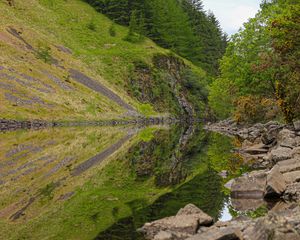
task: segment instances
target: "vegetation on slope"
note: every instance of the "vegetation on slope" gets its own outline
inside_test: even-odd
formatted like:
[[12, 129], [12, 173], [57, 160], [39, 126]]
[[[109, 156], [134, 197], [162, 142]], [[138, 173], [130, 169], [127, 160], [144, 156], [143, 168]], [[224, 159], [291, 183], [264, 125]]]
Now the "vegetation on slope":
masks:
[[[212, 12], [206, 13], [203, 8], [202, 0], [167, 0], [163, 1], [157, 0], [85, 0], [100, 12], [106, 15], [119, 24], [128, 25], [137, 33], [147, 36], [163, 47], [171, 49], [175, 52], [191, 61], [195, 64], [202, 67], [209, 73], [214, 75], [218, 73], [218, 62], [225, 51], [227, 38], [220, 27], [219, 23]], [[137, 41], [140, 38], [132, 38], [130, 36], [124, 39]]]
[[273, 119], [282, 119], [290, 123], [292, 120], [300, 117], [300, 73], [299, 69], [300, 47], [299, 41], [300, 33], [300, 24], [299, 19], [300, 9], [299, 2], [291, 0], [286, 1], [280, 0], [275, 0], [271, 1], [264, 1], [261, 5], [261, 10], [255, 17], [245, 24], [243, 29], [233, 37], [221, 62], [221, 76], [213, 82], [209, 97], [210, 105], [218, 118], [225, 118], [233, 115], [238, 122], [252, 122], [263, 121]]
[[[193, 110], [193, 114], [205, 111], [205, 102], [207, 98], [206, 87], [208, 80], [205, 72], [188, 61], [175, 55], [171, 51], [160, 48], [150, 40], [144, 37], [142, 42], [132, 42], [124, 40], [128, 34], [128, 28], [115, 24], [111, 21], [80, 0], [69, 1], [59, 0], [38, 0], [20, 1], [16, 0], [12, 8], [6, 1], [0, 1], [0, 46], [1, 50], [0, 63], [0, 75], [1, 79], [0, 92], [0, 117], [14, 119], [81, 120], [107, 119], [132, 116], [126, 112], [131, 109], [124, 108], [125, 103], [132, 106], [136, 111], [148, 116], [157, 112], [175, 115], [187, 114], [183, 105], [189, 105]], [[71, 73], [75, 69], [83, 79], [90, 79], [113, 92], [123, 101], [121, 105], [113, 99], [96, 91], [87, 83], [83, 85], [81, 79], [77, 79]], [[156, 64], [158, 59], [169, 60], [174, 63], [171, 68], [165, 68]]]

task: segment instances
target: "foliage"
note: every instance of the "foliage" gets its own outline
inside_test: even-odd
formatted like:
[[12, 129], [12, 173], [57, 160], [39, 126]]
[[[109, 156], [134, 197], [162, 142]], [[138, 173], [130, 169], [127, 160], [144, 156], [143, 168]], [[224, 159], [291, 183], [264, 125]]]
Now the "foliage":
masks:
[[236, 107], [234, 114], [234, 117], [235, 121], [239, 123], [244, 122], [249, 122], [253, 123], [268, 120], [275, 119], [278, 114], [278, 112], [275, 101], [271, 99], [262, 99], [256, 96], [248, 95], [250, 96], [242, 96], [237, 99], [235, 103]]
[[115, 37], [117, 33], [116, 32], [115, 24], [114, 23], [110, 26], [109, 31], [109, 33], [111, 37]]
[[[212, 83], [210, 95], [210, 104], [216, 115], [220, 118], [228, 117], [233, 111], [232, 110], [236, 111], [236, 117], [244, 120], [254, 121], [263, 120], [255, 116], [261, 113], [265, 107], [264, 104], [266, 99], [271, 102], [276, 102], [287, 122], [291, 122], [295, 118], [299, 116], [300, 94], [299, 81], [300, 83], [299, 64], [299, 56], [300, 48], [298, 39], [300, 34], [299, 21], [299, 17], [300, 7], [293, 1], [276, 0], [265, 2], [261, 5], [261, 11], [257, 14], [255, 18], [249, 20], [241, 31], [232, 37], [225, 54], [221, 61], [221, 76]], [[248, 114], [243, 117], [244, 112]], [[223, 110], [226, 114], [222, 114]]]
[[37, 58], [42, 60], [46, 63], [50, 63], [49, 64], [52, 62], [51, 49], [50, 47], [46, 46], [41, 46], [37, 49], [36, 54], [36, 56]]
[[94, 21], [95, 20], [91, 20], [87, 25], [87, 28], [91, 30], [92, 31], [96, 31], [96, 25]]
[[171, 49], [180, 55], [190, 60], [194, 63], [205, 68], [211, 74], [218, 74], [218, 61], [225, 51], [227, 40], [227, 36], [223, 33], [217, 20], [212, 13], [207, 13], [204, 11], [201, 0], [185, 0], [181, 1], [173, 0], [165, 0], [163, 3], [159, 0], [113, 0], [109, 1], [103, 0], [85, 0], [97, 10], [103, 13], [119, 24], [129, 25], [130, 29], [128, 34], [126, 40], [133, 42], [139, 41], [139, 37], [144, 35], [149, 37], [163, 47]]
[[130, 42], [135, 43], [141, 42], [144, 38], [143, 36], [144, 30], [144, 19], [141, 15], [138, 19], [137, 11], [133, 10], [135, 11], [132, 11], [129, 24], [129, 28], [127, 36], [123, 39]]

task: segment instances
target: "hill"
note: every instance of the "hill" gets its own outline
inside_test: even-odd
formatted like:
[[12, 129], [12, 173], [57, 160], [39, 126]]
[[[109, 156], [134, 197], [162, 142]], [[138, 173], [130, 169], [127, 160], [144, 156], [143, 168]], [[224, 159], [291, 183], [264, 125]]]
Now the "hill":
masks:
[[14, 6], [9, 6], [8, 1], [2, 0], [0, 4], [0, 80], [0, 118], [15, 119], [72, 120], [88, 120], [122, 118], [127, 118], [140, 114], [144, 115], [171, 114], [175, 116], [183, 114], [193, 115], [205, 110], [206, 87], [206, 73], [188, 61], [158, 46], [147, 38], [138, 43], [132, 43], [125, 40], [129, 28], [117, 25], [103, 15], [97, 12], [86, 3], [78, 0], [67, 1], [61, 0], [42, 0], [14, 1]]

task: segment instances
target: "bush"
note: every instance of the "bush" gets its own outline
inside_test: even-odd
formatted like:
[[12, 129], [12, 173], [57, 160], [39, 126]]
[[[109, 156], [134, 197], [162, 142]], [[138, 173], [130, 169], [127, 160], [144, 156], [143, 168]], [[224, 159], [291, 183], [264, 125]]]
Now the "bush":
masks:
[[115, 37], [116, 35], [116, 31], [115, 26], [116, 25], [112, 24], [109, 29], [109, 33], [111, 37]]
[[37, 58], [42, 60], [46, 63], [50, 63], [52, 62], [51, 49], [51, 48], [47, 46], [41, 47], [41, 46], [37, 49], [36, 54], [36, 56]]
[[92, 20], [87, 24], [87, 28], [91, 30], [92, 31], [96, 31], [96, 25], [94, 21]]
[[275, 118], [279, 114], [279, 110], [274, 100], [263, 98], [262, 99], [258, 97], [249, 95], [250, 96], [243, 96], [238, 98], [235, 103], [236, 107], [236, 109], [234, 113], [234, 118], [237, 122], [241, 122], [245, 123], [246, 122], [253, 123], [263, 121], [271, 120]]

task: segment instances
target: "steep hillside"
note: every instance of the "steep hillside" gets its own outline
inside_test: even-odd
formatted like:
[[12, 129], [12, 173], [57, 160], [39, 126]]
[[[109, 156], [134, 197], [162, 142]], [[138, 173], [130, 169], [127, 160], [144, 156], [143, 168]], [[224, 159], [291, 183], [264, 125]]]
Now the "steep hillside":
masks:
[[[0, 5], [0, 102], [0, 118], [17, 119], [76, 120], [108, 119], [135, 116], [137, 112], [150, 116], [157, 112], [178, 115], [187, 112], [192, 115], [204, 109], [203, 99], [207, 98], [205, 94], [189, 91], [192, 84], [204, 89], [205, 83], [205, 73], [190, 63], [157, 46], [151, 41], [147, 39], [140, 43], [133, 43], [123, 40], [129, 29], [116, 25], [112, 31], [112, 22], [104, 16], [98, 13], [86, 3], [78, 0], [30, 0], [26, 1], [14, 0], [14, 6], [9, 6], [7, 0], [1, 0]], [[165, 67], [159, 59], [172, 64]], [[150, 86], [145, 91], [141, 86]], [[192, 99], [194, 103], [190, 105]]]

